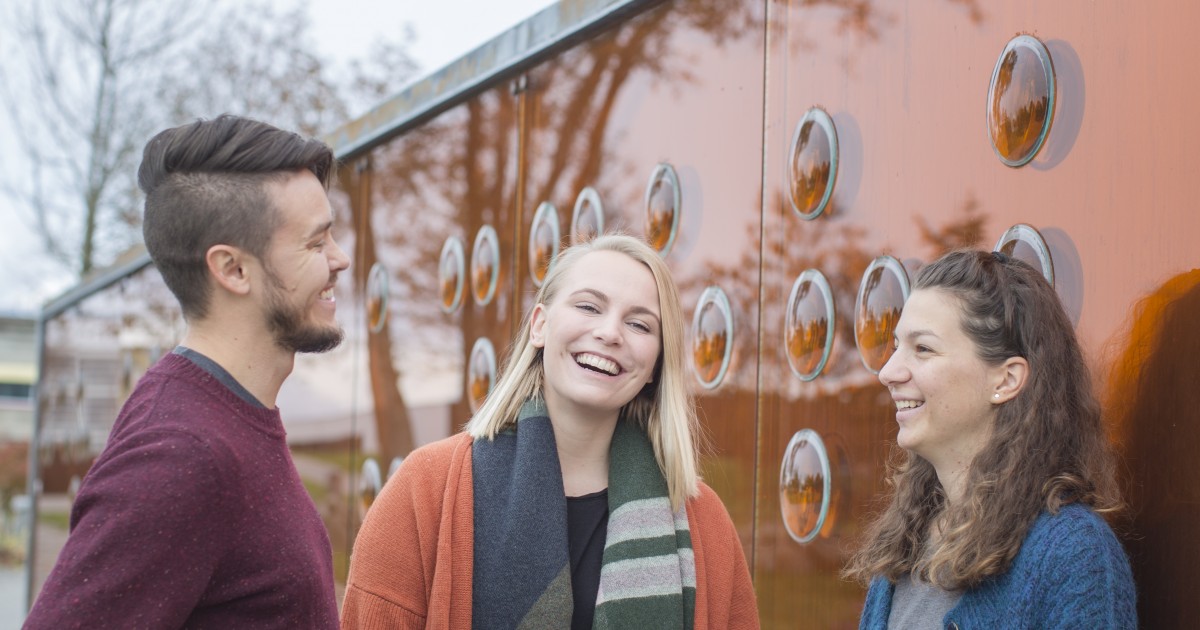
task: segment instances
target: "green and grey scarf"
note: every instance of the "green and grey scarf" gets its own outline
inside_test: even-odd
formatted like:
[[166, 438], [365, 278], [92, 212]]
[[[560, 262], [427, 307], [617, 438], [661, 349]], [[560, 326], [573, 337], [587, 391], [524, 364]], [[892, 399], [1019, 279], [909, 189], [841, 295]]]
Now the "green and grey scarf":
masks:
[[[515, 430], [502, 431], [493, 441], [477, 440], [473, 443], [474, 553], [472, 612], [473, 628], [570, 628], [573, 606], [567, 532], [567, 507], [552, 426], [543, 402], [531, 399], [522, 407]], [[609, 517], [594, 623], [595, 629], [644, 628], [691, 630], [693, 624], [696, 580], [695, 565], [686, 511], [672, 512], [666, 485], [646, 435], [638, 428], [626, 422], [619, 422], [610, 448]]]

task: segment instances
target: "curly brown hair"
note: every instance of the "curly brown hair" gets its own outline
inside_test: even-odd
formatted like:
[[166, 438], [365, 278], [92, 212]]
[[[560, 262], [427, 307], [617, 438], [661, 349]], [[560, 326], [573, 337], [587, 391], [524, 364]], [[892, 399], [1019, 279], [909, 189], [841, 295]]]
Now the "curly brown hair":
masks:
[[[1044, 509], [1054, 513], [1065, 504], [1079, 502], [1103, 513], [1119, 511], [1122, 503], [1116, 479], [1114, 457], [1102, 427], [1100, 406], [1073, 326], [1051, 285], [1033, 267], [998, 252], [955, 251], [921, 269], [913, 289], [938, 289], [958, 299], [962, 329], [973, 342], [978, 356], [991, 366], [1013, 357], [1024, 357], [1030, 369], [1025, 383], [1017, 396], [1001, 405], [994, 416], [989, 441], [969, 464], [962, 501], [950, 505], [932, 464], [916, 455], [896, 447], [888, 464], [887, 483], [891, 490], [886, 507], [868, 527], [862, 544], [842, 574], [864, 584], [877, 575], [894, 582], [909, 572], [946, 590], [968, 589], [1008, 569], [1032, 523]], [[934, 541], [930, 536], [936, 523], [940, 534]]]

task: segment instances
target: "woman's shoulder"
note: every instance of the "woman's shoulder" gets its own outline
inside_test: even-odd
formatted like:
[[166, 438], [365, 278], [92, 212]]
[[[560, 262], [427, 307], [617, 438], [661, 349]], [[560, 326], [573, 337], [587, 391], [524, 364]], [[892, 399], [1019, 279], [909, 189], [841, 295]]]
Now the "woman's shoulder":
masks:
[[1056, 513], [1044, 509], [1030, 529], [1026, 543], [1040, 542], [1058, 544], [1064, 544], [1074, 541], [1097, 540], [1111, 540], [1116, 543], [1116, 537], [1108, 523], [1094, 510], [1089, 506], [1075, 503], [1062, 506]]
[[1114, 569], [1127, 571], [1128, 563], [1123, 547], [1113, 531], [1103, 517], [1090, 507], [1082, 504], [1067, 504], [1056, 512], [1042, 511], [1030, 529], [1018, 555], [1017, 561], [1035, 562], [1044, 566], [1047, 562], [1061, 569], [1074, 565], [1088, 566], [1109, 565]]
[[734, 531], [732, 520], [724, 503], [718, 494], [709, 486], [702, 481], [698, 481], [698, 493], [687, 500], [687, 508], [693, 522], [692, 527], [702, 527], [706, 529], [719, 528]]
[[431, 469], [443, 468], [459, 456], [469, 452], [472, 441], [471, 435], [462, 432], [424, 445], [412, 451], [403, 461], [400, 470], [409, 470], [418, 469], [423, 473], [430, 472]]
[[461, 475], [464, 468], [469, 475], [472, 437], [465, 433], [459, 433], [419, 447], [411, 452], [403, 461], [397, 471], [386, 483], [379, 498], [383, 503], [391, 503], [398, 500], [409, 501], [399, 497], [419, 495], [431, 500], [441, 494], [452, 476]]

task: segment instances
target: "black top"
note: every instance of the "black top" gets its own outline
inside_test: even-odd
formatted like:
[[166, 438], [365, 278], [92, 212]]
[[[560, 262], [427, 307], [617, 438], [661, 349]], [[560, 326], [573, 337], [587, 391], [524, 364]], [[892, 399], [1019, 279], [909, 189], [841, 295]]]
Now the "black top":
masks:
[[600, 578], [600, 572], [607, 531], [608, 509], [606, 489], [595, 493], [577, 497], [567, 497], [568, 515], [568, 536], [573, 598], [572, 630], [590, 630], [592, 626]]

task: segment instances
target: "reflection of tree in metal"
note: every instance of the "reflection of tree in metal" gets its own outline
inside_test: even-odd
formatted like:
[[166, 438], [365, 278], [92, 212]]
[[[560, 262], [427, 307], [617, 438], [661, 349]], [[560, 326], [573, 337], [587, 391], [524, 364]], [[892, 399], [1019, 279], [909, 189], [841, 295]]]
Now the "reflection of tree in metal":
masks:
[[580, 192], [573, 210], [571, 229], [571, 243], [576, 244], [588, 241], [604, 232], [604, 210], [598, 192], [590, 186], [585, 188]]
[[558, 253], [561, 237], [557, 208], [551, 202], [543, 202], [538, 207], [533, 222], [529, 242], [529, 264], [531, 277], [535, 285], [540, 287]]
[[361, 514], [364, 518], [382, 488], [383, 482], [380, 468], [375, 458], [367, 458], [363, 464], [359, 480], [359, 494]]
[[831, 196], [836, 177], [837, 137], [833, 122], [823, 110], [815, 108], [808, 111], [798, 125], [792, 143], [787, 171], [792, 205], [802, 218], [811, 219], [821, 214]]
[[819, 270], [809, 269], [801, 273], [794, 284], [787, 308], [784, 343], [789, 363], [795, 375], [805, 381], [815, 379], [824, 366], [832, 346], [833, 304], [827, 281]]
[[1055, 275], [1052, 257], [1048, 246], [1038, 230], [1027, 224], [1018, 224], [1009, 228], [996, 243], [995, 250], [1027, 263], [1035, 269], [1039, 269], [1051, 286], [1055, 286]]
[[865, 273], [856, 304], [855, 339], [864, 366], [873, 373], [878, 373], [892, 354], [894, 331], [908, 295], [908, 281], [906, 272], [900, 262], [890, 256], [881, 256], [874, 261]]
[[922, 215], [915, 218], [921, 240], [931, 249], [929, 261], [940, 257], [944, 254], [957, 249], [976, 248], [982, 244], [986, 226], [986, 215], [981, 213], [981, 204], [973, 193], [968, 192], [960, 210], [964, 216], [960, 219], [948, 222], [939, 227], [931, 226]]
[[1020, 166], [1032, 160], [1042, 145], [1048, 132], [1052, 114], [1053, 92], [1053, 69], [1049, 54], [1041, 42], [1029, 36], [1020, 36], [1009, 43], [997, 64], [989, 93], [988, 124], [993, 146], [1001, 159], [1007, 166]]
[[678, 178], [672, 166], [668, 164], [659, 164], [653, 173], [646, 192], [646, 222], [645, 229], [646, 239], [655, 250], [664, 255], [668, 252], [675, 238], [682, 202]]
[[388, 297], [388, 280], [387, 271], [380, 263], [376, 263], [369, 272], [367, 288], [367, 294], [366, 311], [368, 323], [368, 329], [375, 334], [381, 330], [387, 315]]
[[443, 311], [450, 313], [454, 312], [460, 306], [465, 275], [464, 252], [461, 239], [455, 236], [447, 238], [442, 250], [439, 266], [439, 282]]
[[494, 296], [499, 265], [498, 243], [495, 230], [491, 225], [484, 225], [477, 234], [471, 257], [471, 274], [474, 296], [477, 304], [482, 305], [488, 304]]
[[828, 516], [830, 485], [830, 464], [824, 443], [818, 434], [810, 429], [802, 429], [794, 434], [785, 450], [781, 465], [779, 484], [780, 512], [789, 535], [797, 542], [804, 543], [814, 539], [823, 529]]
[[469, 403], [473, 413], [478, 410], [495, 383], [497, 367], [494, 347], [488, 338], [481, 338], [475, 343], [468, 366], [468, 393]]
[[720, 384], [730, 360], [732, 323], [728, 299], [720, 288], [714, 286], [705, 290], [700, 299], [693, 323], [693, 358], [697, 376], [703, 386], [711, 388]]

